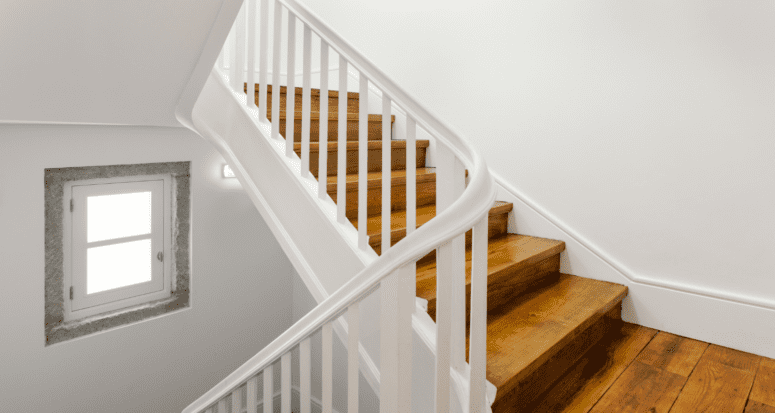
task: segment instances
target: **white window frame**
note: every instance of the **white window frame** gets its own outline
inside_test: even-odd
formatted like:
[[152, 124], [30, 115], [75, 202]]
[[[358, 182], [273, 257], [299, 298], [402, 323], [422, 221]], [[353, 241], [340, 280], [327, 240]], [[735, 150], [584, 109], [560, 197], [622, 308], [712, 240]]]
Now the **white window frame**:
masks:
[[[171, 228], [172, 190], [172, 175], [143, 175], [135, 176], [71, 181], [64, 184], [64, 226], [63, 230], [64, 274], [63, 286], [64, 302], [64, 322], [73, 321], [102, 313], [140, 305], [148, 302], [170, 297], [174, 290], [172, 286], [171, 250], [172, 234]], [[86, 242], [86, 225], [87, 205], [85, 201], [88, 196], [141, 192], [152, 191], [152, 229], [150, 235], [133, 236], [90, 243]], [[91, 247], [117, 244], [148, 238], [152, 239], [152, 277], [150, 281], [86, 295], [86, 250]], [[157, 258], [159, 252], [163, 253], [161, 262]]]

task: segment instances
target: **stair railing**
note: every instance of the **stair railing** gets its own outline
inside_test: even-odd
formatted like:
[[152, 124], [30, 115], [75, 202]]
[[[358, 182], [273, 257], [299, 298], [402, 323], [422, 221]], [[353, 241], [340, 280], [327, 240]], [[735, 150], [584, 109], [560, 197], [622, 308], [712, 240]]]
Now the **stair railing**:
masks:
[[[458, 133], [419, 103], [303, 5], [294, 0], [245, 0], [229, 38], [233, 47], [227, 62], [224, 51], [215, 66], [220, 70], [229, 67], [228, 75], [223, 76], [238, 99], [248, 93], [244, 103], [253, 116], [261, 139], [268, 139], [280, 146], [293, 165], [298, 165], [299, 180], [314, 182], [310, 169], [311, 69], [312, 32], [320, 39], [320, 144], [316, 190], [320, 201], [328, 200], [327, 151], [329, 50], [339, 55], [339, 78], [337, 194], [335, 221], [342, 225], [351, 225], [346, 216], [347, 132], [347, 68], [357, 71], [359, 79], [358, 227], [357, 248], [370, 249], [367, 233], [368, 109], [369, 87], [381, 93], [382, 123], [382, 148], [392, 148], [391, 117], [394, 108], [406, 115], [406, 185], [407, 237], [393, 245], [391, 234], [391, 167], [394, 161], [390, 150], [382, 150], [382, 230], [381, 255], [271, 343], [186, 408], [183, 413], [225, 413], [229, 403], [233, 412], [257, 413], [260, 377], [273, 378], [273, 364], [280, 359], [281, 379], [281, 412], [291, 413], [291, 350], [299, 348], [301, 413], [310, 413], [311, 336], [322, 331], [322, 412], [332, 412], [332, 325], [341, 315], [347, 319], [348, 379], [348, 413], [358, 413], [359, 303], [378, 289], [381, 296], [379, 397], [381, 412], [411, 412], [412, 394], [412, 315], [416, 303], [416, 262], [435, 249], [437, 256], [437, 283], [435, 389], [435, 412], [487, 412], [492, 401], [486, 399], [486, 323], [488, 212], [495, 198], [495, 188], [484, 161]], [[417, 229], [416, 212], [415, 151], [418, 128], [436, 141], [437, 192], [436, 217]], [[294, 143], [296, 23], [303, 25], [302, 70], [302, 126], [300, 146]], [[472, 230], [472, 249], [469, 360], [466, 364], [466, 263], [465, 240], [467, 230]], [[286, 78], [287, 90], [285, 140], [280, 135], [281, 45], [284, 34], [287, 40]], [[269, 41], [272, 40], [272, 90], [271, 113], [256, 106], [251, 87], [257, 80], [259, 101], [268, 104]], [[263, 413], [273, 412], [273, 379], [263, 379]], [[452, 397], [451, 384], [455, 374], [467, 381], [467, 393]], [[273, 36], [269, 36], [269, 1], [274, 7]], [[282, 11], [287, 10], [286, 34], [282, 29]], [[241, 391], [246, 391], [247, 406], [241, 406]], [[255, 65], [255, 53], [259, 57], [258, 80]]]

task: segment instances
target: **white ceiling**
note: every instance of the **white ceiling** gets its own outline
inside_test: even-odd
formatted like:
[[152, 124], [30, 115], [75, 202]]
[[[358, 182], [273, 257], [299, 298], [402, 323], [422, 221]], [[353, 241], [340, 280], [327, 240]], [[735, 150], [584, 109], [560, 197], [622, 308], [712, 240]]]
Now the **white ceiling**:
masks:
[[104, 1], [82, 0], [0, 0], [0, 121], [85, 123], [180, 126], [173, 113], [179, 98], [197, 62], [223, 0], [120, 0]]

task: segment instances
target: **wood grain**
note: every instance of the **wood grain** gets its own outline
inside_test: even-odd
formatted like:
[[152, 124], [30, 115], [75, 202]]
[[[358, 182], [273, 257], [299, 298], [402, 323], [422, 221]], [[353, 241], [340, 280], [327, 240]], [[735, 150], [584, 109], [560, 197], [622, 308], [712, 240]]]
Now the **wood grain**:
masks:
[[559, 280], [555, 283], [535, 291], [531, 290], [515, 298], [512, 306], [488, 312], [488, 333], [487, 354], [488, 360], [487, 379], [497, 387], [499, 393], [506, 394], [510, 391], [569, 343], [621, 302], [628, 289], [624, 286], [560, 273]]
[[749, 399], [775, 408], [775, 360], [762, 357], [751, 392]]
[[540, 413], [558, 412], [565, 413], [587, 413], [619, 377], [634, 359], [656, 334], [656, 330], [628, 323], [622, 323], [621, 327], [613, 331], [597, 345], [584, 354], [548, 392], [544, 394], [536, 405], [528, 406], [525, 411]]
[[[406, 141], [394, 139], [391, 143], [391, 170], [406, 170]], [[382, 171], [382, 141], [370, 141], [368, 145], [367, 172]], [[357, 174], [359, 170], [359, 142], [348, 142], [346, 146], [346, 155], [347, 163], [346, 174]], [[323, 146], [328, 150], [327, 171], [327, 176], [337, 176], [338, 150], [339, 146], [337, 142], [330, 142]], [[416, 168], [425, 168], [426, 151], [430, 142], [426, 140], [417, 140], [416, 145]], [[310, 145], [310, 171], [316, 178], [318, 175], [318, 167], [320, 143], [313, 141]], [[298, 156], [301, 152], [301, 143], [294, 143], [294, 150]]]
[[642, 363], [636, 360], [632, 362], [620, 377], [609, 389], [602, 398], [590, 411], [594, 413], [627, 412], [668, 412], [680, 392], [687, 378], [681, 375]]
[[756, 401], [749, 399], [744, 413], [775, 413], [775, 407]]
[[700, 412], [743, 412], [746, 402], [754, 380], [760, 357], [747, 353], [714, 345], [710, 345], [691, 374], [682, 391], [671, 411], [675, 413]]
[[696, 365], [707, 348], [709, 344], [703, 342], [663, 332], [659, 332], [649, 344], [636, 359], [642, 363], [687, 377], [689, 376]]
[[[382, 136], [382, 114], [369, 114], [367, 123], [368, 131], [367, 135], [368, 139], [374, 141], [381, 140]], [[351, 141], [359, 141], [359, 118], [357, 113], [347, 113], [347, 119], [346, 140]], [[318, 142], [320, 134], [320, 112], [311, 112], [310, 117], [310, 142]], [[338, 126], [339, 118], [338, 113], [329, 113], [327, 133], [327, 140], [330, 141], [338, 139]], [[294, 142], [301, 142], [302, 130], [302, 112], [295, 112], [294, 123]], [[282, 137], [286, 137], [286, 112], [280, 112], [280, 120], [279, 131]], [[395, 121], [395, 115], [392, 114], [391, 129]], [[271, 122], [271, 115], [267, 115], [268, 118]]]
[[[347, 92], [348, 98], [347, 113], [359, 113], [359, 92]], [[329, 112], [338, 112], [339, 90], [329, 90]], [[320, 111], [320, 89], [311, 88], [311, 111]], [[303, 93], [303, 88], [297, 87], [295, 90], [294, 111], [302, 111]], [[283, 111], [287, 108], [286, 100], [287, 96], [287, 86], [280, 86], [280, 106]], [[271, 114], [273, 101], [272, 96], [273, 89], [272, 85], [268, 85], [267, 92], [267, 111]], [[261, 106], [258, 93], [258, 84], [256, 84], [254, 96], [256, 105]], [[243, 92], [247, 92], [247, 85], [244, 84]]]
[[[421, 207], [435, 203], [436, 197], [436, 177], [435, 168], [418, 168], [416, 175], [416, 206]], [[367, 215], [381, 215], [382, 201], [382, 171], [367, 173]], [[391, 172], [391, 211], [406, 210], [406, 170], [396, 170]], [[348, 219], [357, 219], [358, 213], [358, 174], [354, 174], [346, 176], [346, 215]], [[327, 192], [335, 203], [337, 202], [337, 187], [336, 176], [328, 177]]]

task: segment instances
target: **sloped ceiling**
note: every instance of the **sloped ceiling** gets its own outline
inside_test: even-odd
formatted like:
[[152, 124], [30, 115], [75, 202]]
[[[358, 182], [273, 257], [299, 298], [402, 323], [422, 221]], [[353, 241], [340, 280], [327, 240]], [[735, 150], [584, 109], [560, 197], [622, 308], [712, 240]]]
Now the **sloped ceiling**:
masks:
[[115, 0], [107, 1], [85, 0], [0, 0], [0, 121], [84, 123], [169, 126], [180, 126], [174, 115], [176, 105], [195, 66], [224, 0]]

